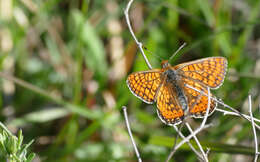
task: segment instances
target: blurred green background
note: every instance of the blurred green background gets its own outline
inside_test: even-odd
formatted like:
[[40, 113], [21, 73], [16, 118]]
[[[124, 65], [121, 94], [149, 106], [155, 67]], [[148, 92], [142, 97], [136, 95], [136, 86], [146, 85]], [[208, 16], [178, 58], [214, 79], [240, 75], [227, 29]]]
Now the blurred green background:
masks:
[[[144, 161], [164, 161], [170, 152], [176, 132], [170, 127], [163, 124], [156, 115], [156, 106], [146, 104], [131, 94], [127, 87], [125, 80], [129, 73], [148, 69], [142, 56], [136, 46], [127, 27], [123, 12], [128, 0], [11, 0], [0, 0], [0, 63], [1, 73], [0, 86], [1, 90], [0, 105], [0, 121], [4, 123], [12, 133], [17, 134], [18, 130], [23, 129], [24, 143], [35, 140], [28, 151], [36, 153], [35, 162], [48, 161], [60, 161], [64, 162], [79, 161], [137, 161], [127, 132], [121, 106], [126, 105], [132, 130], [142, 157]], [[252, 100], [254, 116], [260, 118], [258, 107], [260, 100], [260, 0], [166, 0], [162, 1], [154, 0], [135, 0], [131, 8], [130, 15], [134, 30], [138, 38], [149, 51], [145, 51], [149, 60], [154, 68], [160, 68], [161, 60], [168, 59], [184, 42], [188, 43], [171, 62], [172, 65], [209, 56], [225, 56], [228, 61], [228, 72], [223, 86], [212, 92], [227, 104], [248, 115], [248, 93], [252, 94]], [[197, 135], [203, 146], [211, 148], [209, 156], [209, 161], [249, 161], [253, 159], [254, 143], [251, 123], [239, 117], [225, 116], [219, 112], [215, 112], [208, 120], [215, 125]], [[185, 145], [174, 154], [173, 161], [198, 161], [197, 156]], [[199, 127], [200, 119], [189, 120], [193, 128]], [[2, 153], [0, 161], [4, 161], [5, 157]], [[184, 129], [184, 134], [189, 135], [188, 131]]]

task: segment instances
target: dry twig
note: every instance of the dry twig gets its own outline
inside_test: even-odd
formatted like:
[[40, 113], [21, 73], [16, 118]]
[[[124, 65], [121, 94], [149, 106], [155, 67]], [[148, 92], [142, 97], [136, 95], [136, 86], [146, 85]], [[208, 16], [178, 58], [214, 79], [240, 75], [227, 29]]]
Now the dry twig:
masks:
[[124, 114], [124, 116], [128, 132], [129, 135], [131, 139], [132, 144], [133, 144], [136, 156], [137, 156], [138, 162], [142, 162], [142, 160], [140, 156], [139, 152], [133, 137], [130, 126], [128, 119], [127, 110], [125, 109], [128, 109], [124, 106], [122, 107]]
[[259, 152], [258, 151], [258, 145], [256, 131], [254, 122], [253, 118], [252, 109], [251, 99], [251, 95], [248, 96], [249, 104], [249, 112], [251, 120], [254, 137], [255, 147], [255, 153], [254, 162], [257, 162]]
[[[194, 148], [190, 142], [191, 141], [187, 141], [187, 143], [194, 153], [198, 156], [200, 160], [203, 160], [203, 158], [199, 152]], [[178, 128], [177, 126], [173, 126], [176, 131], [181, 138], [184, 139], [185, 139], [185, 137], [182, 133]]]
[[125, 16], [128, 27], [131, 34], [133, 38], [138, 46], [140, 51], [141, 51], [142, 55], [144, 58], [148, 67], [150, 68], [148, 69], [152, 69], [152, 67], [147, 58], [143, 50], [143, 46], [141, 42], [139, 42], [134, 33], [130, 22], [129, 15], [129, 10], [131, 6], [131, 5], [133, 2], [133, 0], [130, 0], [127, 5], [126, 9], [124, 11]]

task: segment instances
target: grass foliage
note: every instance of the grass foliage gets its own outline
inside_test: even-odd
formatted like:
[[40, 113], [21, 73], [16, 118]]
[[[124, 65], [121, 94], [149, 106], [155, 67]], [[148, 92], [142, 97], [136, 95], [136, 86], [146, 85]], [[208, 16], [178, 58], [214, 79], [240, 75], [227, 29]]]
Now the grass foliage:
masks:
[[[142, 71], [148, 69], [130, 34], [125, 22], [123, 11], [128, 1], [114, 0], [103, 1], [99, 0], [25, 0], [21, 1], [13, 0], [0, 0], [0, 89], [0, 120], [5, 124], [0, 132], [0, 138], [1, 148], [0, 161], [27, 161], [34, 158], [40, 161], [60, 161], [64, 162], [79, 161], [137, 161], [125, 126], [121, 106], [126, 105], [134, 135], [141, 153], [141, 157], [146, 161], [165, 161], [170, 151], [172, 141], [176, 133], [172, 128], [163, 124], [158, 118], [155, 110], [156, 106], [145, 104], [131, 94], [127, 87], [125, 82], [127, 74], [136, 71]], [[259, 30], [260, 0], [231, 1], [217, 0], [167, 0], [163, 1], [151, 0], [136, 0], [131, 8], [131, 20], [138, 39], [142, 41], [147, 49], [146, 54], [154, 68], [160, 68], [160, 60], [167, 59], [186, 41], [186, 47], [171, 61], [172, 65], [200, 58], [214, 56], [225, 56], [228, 61], [228, 73], [222, 88], [212, 92], [227, 104], [248, 115], [247, 97], [250, 92], [253, 97], [253, 110], [255, 118], [260, 118], [258, 109], [260, 94], [259, 88], [260, 74], [260, 34]], [[212, 149], [209, 156], [209, 161], [234, 161], [241, 155], [245, 159], [253, 159], [254, 148], [252, 129], [250, 123], [238, 117], [226, 116], [216, 111], [209, 119], [215, 125], [199, 134], [199, 138], [203, 145]], [[174, 161], [197, 161], [196, 155], [184, 145], [174, 156]], [[197, 127], [202, 120], [196, 119], [190, 121], [193, 128]], [[18, 137], [14, 136], [21, 128], [24, 134], [18, 133]], [[8, 133], [6, 126], [14, 134]], [[188, 131], [184, 130], [187, 136]]]

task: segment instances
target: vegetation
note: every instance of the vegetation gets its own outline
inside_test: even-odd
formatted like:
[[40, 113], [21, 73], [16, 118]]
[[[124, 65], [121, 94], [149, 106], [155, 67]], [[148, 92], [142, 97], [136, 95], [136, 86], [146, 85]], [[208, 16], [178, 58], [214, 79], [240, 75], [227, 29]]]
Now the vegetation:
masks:
[[[0, 83], [1, 87], [0, 108], [0, 120], [3, 124], [0, 130], [0, 161], [24, 161], [32, 159], [40, 161], [60, 161], [64, 162], [79, 161], [137, 161], [134, 152], [126, 127], [122, 111], [122, 105], [126, 105], [132, 130], [143, 160], [148, 161], [165, 161], [171, 150], [176, 131], [159, 120], [156, 113], [156, 105], [149, 105], [136, 98], [128, 89], [125, 81], [128, 73], [147, 70], [148, 68], [127, 27], [123, 11], [128, 1], [112, 0], [105, 1], [99, 0], [21, 0], [0, 0]], [[169, 58], [185, 41], [187, 45], [171, 61], [172, 65], [209, 56], [225, 56], [228, 61], [228, 71], [224, 84], [217, 90], [211, 91], [225, 103], [248, 115], [248, 93], [252, 94], [253, 116], [259, 119], [260, 115], [258, 109], [260, 94], [259, 88], [260, 74], [260, 34], [259, 30], [260, 0], [231, 1], [217, 0], [210, 1], [196, 0], [167, 0], [163, 1], [151, 0], [135, 0], [130, 10], [131, 22], [138, 38], [148, 50], [144, 50], [153, 68], [160, 68], [160, 61]], [[209, 161], [245, 161], [252, 160], [254, 156], [254, 139], [251, 123], [239, 117], [224, 115], [220, 112], [215, 112], [208, 120], [215, 125], [200, 133], [198, 137], [204, 148], [210, 147]], [[197, 161], [197, 156], [185, 145], [174, 154], [173, 161]], [[193, 118], [189, 122], [193, 128], [197, 128], [202, 120]], [[188, 130], [183, 129], [184, 134], [189, 135]], [[226, 108], [219, 106], [222, 110]], [[18, 130], [23, 130], [23, 134]]]

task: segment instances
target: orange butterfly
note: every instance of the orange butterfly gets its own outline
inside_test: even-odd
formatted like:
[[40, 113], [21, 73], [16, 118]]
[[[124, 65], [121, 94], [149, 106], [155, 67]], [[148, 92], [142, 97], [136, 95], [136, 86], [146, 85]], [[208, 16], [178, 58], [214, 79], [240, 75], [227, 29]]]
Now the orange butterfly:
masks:
[[[220, 87], [223, 83], [227, 67], [227, 60], [223, 57], [210, 57], [206, 58], [184, 63], [173, 67], [169, 65], [168, 61], [162, 61], [162, 69], [156, 69], [138, 72], [130, 74], [127, 79], [127, 84], [131, 92], [137, 97], [149, 104], [157, 102], [157, 112], [160, 119], [165, 123], [169, 125], [176, 125], [182, 122], [185, 116], [192, 116], [197, 118], [201, 118], [205, 115], [208, 105], [207, 88], [216, 89]], [[215, 110], [217, 103], [213, 99], [214, 95], [210, 94], [211, 97], [209, 115]]]

